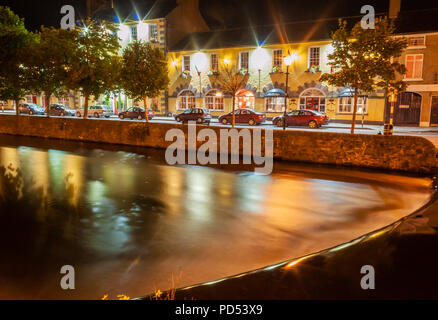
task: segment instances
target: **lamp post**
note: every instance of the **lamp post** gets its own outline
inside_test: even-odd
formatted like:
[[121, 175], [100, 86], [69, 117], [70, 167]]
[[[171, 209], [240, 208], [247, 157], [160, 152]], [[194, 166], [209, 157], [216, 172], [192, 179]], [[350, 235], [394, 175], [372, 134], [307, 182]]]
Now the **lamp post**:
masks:
[[397, 94], [395, 90], [393, 90], [390, 94], [389, 96], [390, 108], [389, 123], [385, 123], [384, 126], [384, 135], [392, 135], [393, 133], [393, 124], [394, 108], [394, 104], [397, 100]]
[[284, 113], [283, 120], [283, 130], [287, 129], [286, 128], [286, 118], [287, 114], [288, 96], [288, 87], [289, 71], [289, 67], [292, 63], [293, 59], [294, 58], [290, 55], [286, 57], [284, 57], [284, 62], [286, 66], [286, 80], [285, 99]]

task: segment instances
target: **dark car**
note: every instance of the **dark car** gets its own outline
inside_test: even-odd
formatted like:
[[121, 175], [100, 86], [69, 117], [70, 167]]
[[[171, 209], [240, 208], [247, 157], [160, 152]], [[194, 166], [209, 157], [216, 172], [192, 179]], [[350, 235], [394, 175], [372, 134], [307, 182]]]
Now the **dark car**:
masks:
[[211, 117], [210, 110], [205, 108], [190, 108], [179, 114], [175, 115], [175, 120], [178, 122], [182, 122], [195, 121], [198, 123], [210, 123], [211, 121]]
[[71, 109], [70, 109], [65, 106], [61, 104], [51, 104], [50, 107], [50, 115], [53, 116], [75, 116], [75, 111]]
[[44, 115], [45, 113], [45, 112], [44, 108], [33, 103], [22, 103], [20, 104], [19, 105], [19, 114], [39, 115]]
[[[286, 126], [307, 126], [310, 128], [317, 128], [329, 122], [329, 118], [327, 115], [311, 110], [294, 110], [286, 115]], [[284, 115], [273, 118], [273, 124], [279, 127], [283, 126]]]
[[[260, 124], [266, 121], [266, 116], [265, 114], [252, 109], [239, 109], [235, 111], [235, 123], [247, 123], [250, 125]], [[232, 112], [223, 115], [218, 118], [219, 122], [223, 124], [231, 124], [232, 122]]]
[[[119, 113], [119, 118], [121, 119], [125, 119], [125, 118], [142, 120], [145, 119], [145, 109], [141, 107], [133, 106], [134, 107], [130, 107], [128, 110]], [[156, 113], [152, 110], [148, 110], [148, 120], [152, 120]]]

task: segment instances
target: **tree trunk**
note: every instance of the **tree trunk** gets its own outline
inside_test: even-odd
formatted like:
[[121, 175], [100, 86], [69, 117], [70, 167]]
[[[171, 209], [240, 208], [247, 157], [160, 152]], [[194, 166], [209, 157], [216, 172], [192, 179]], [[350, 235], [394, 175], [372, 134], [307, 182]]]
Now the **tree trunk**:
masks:
[[19, 106], [19, 101], [20, 101], [18, 98], [16, 101], [15, 99], [15, 103], [16, 107], [15, 105], [16, 112], [16, 116], [20, 115], [19, 114], [19, 108], [18, 110]]
[[351, 134], [354, 134], [355, 124], [356, 120], [357, 108], [358, 94], [358, 90], [359, 89], [355, 88], [354, 93], [354, 100], [353, 113], [351, 129]]
[[145, 111], [145, 115], [146, 123], [149, 123], [148, 116], [147, 100], [147, 96], [143, 96], [144, 105]]
[[45, 94], [45, 98], [46, 112], [47, 113], [46, 116], [49, 117], [50, 117], [50, 108], [49, 110], [50, 104], [50, 95]]
[[84, 113], [83, 117], [84, 119], [88, 119], [88, 110], [89, 96], [87, 95], [84, 96], [85, 100], [84, 109]]
[[235, 126], [235, 98], [236, 96], [234, 92], [233, 96], [232, 111], [232, 128], [236, 127]]

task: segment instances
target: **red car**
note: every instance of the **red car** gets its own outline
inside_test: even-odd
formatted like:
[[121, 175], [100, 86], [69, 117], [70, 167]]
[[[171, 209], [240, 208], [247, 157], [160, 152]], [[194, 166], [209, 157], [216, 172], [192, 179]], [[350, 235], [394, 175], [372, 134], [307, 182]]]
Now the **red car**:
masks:
[[[252, 109], [239, 109], [235, 111], [235, 123], [248, 123], [249, 125], [253, 125], [257, 124], [258, 125], [266, 121], [266, 115], [262, 113]], [[230, 112], [230, 113], [222, 115], [218, 118], [219, 122], [225, 125], [226, 124], [231, 124], [232, 122], [232, 112]]]
[[[119, 118], [121, 119], [125, 119], [125, 118], [142, 120], [145, 119], [145, 112], [144, 108], [135, 106], [132, 106], [134, 107], [130, 107], [128, 110], [119, 113]], [[156, 113], [152, 110], [148, 110], [148, 120], [152, 120]]]
[[198, 123], [206, 123], [210, 124], [211, 118], [210, 110], [205, 108], [190, 108], [179, 114], [175, 115], [175, 120], [178, 122], [182, 122], [195, 121]]
[[[329, 118], [327, 115], [311, 110], [294, 110], [286, 115], [286, 126], [309, 126], [309, 128], [317, 128], [329, 122]], [[276, 117], [272, 119], [273, 124], [279, 127], [283, 126], [284, 115]]]

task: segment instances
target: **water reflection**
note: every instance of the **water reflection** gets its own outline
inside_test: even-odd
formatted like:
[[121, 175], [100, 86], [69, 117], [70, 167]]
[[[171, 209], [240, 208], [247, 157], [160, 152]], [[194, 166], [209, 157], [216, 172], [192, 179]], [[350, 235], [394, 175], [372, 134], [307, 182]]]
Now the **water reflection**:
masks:
[[[306, 254], [342, 243], [390, 223], [412, 211], [426, 202], [429, 196], [427, 179], [362, 172], [276, 164], [276, 171], [271, 177], [242, 172], [232, 172], [203, 167], [171, 167], [166, 165], [155, 155], [97, 149], [73, 144], [67, 148], [23, 147], [10, 138], [0, 149], [0, 252], [2, 256], [0, 267], [0, 298], [98, 298], [107, 292], [111, 297], [124, 292], [133, 297], [152, 292], [154, 283], [160, 288], [167, 289], [169, 276], [183, 270], [181, 286], [212, 280]], [[76, 290], [67, 293], [59, 288], [61, 265], [72, 264], [77, 272]]]

